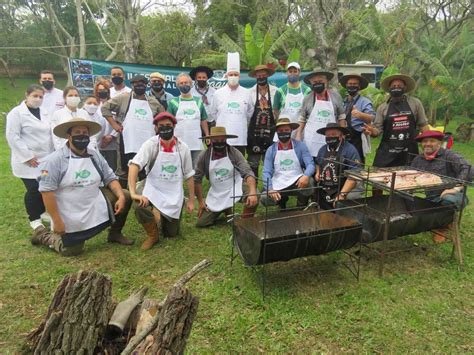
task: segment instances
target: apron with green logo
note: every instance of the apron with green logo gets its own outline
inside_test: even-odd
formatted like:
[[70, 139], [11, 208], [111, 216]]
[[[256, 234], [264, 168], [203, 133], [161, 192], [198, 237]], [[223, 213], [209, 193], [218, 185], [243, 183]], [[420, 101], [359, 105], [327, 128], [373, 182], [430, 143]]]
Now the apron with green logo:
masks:
[[329, 96], [329, 101], [324, 101], [315, 99], [315, 103], [306, 123], [304, 130], [304, 140], [312, 156], [316, 157], [321, 147], [326, 144], [325, 141], [325, 135], [317, 133], [317, 130], [321, 128], [326, 127], [327, 123], [333, 122], [332, 123], [336, 122], [334, 110], [330, 97]]
[[154, 129], [152, 112], [148, 100], [142, 100], [132, 99], [124, 121], [122, 134], [125, 154], [133, 153], [137, 153], [144, 142], [156, 134]]
[[279, 191], [288, 187], [295, 183], [303, 174], [303, 170], [301, 166], [298, 158], [294, 149], [290, 149], [286, 150], [277, 150], [274, 161], [274, 172], [272, 180], [273, 189]]
[[201, 134], [201, 117], [199, 108], [194, 98], [191, 100], [182, 100], [178, 98], [179, 105], [176, 114], [177, 125], [176, 125], [174, 133], [176, 137], [177, 137], [187, 145], [191, 151], [201, 150], [202, 146], [202, 141], [200, 140]]

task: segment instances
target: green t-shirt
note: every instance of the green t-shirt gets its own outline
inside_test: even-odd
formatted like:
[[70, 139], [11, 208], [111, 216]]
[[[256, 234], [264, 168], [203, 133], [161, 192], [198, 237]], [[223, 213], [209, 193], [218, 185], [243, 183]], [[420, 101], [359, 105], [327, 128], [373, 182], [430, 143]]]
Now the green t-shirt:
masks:
[[273, 108], [276, 110], [280, 110], [284, 107], [287, 93], [288, 92], [292, 94], [298, 94], [302, 91], [304, 96], [305, 96], [311, 92], [311, 88], [306, 85], [307, 84], [301, 83], [299, 88], [294, 88], [288, 87], [288, 83], [287, 83], [282, 86], [278, 88], [276, 92], [274, 97]]
[[185, 101], [190, 101], [195, 100], [196, 103], [200, 112], [200, 121], [207, 120], [208, 117], [204, 104], [200, 98], [198, 97], [186, 98], [176, 97], [172, 99], [171, 99], [168, 104], [167, 111], [175, 116], [178, 111], [179, 105], [180, 100]]

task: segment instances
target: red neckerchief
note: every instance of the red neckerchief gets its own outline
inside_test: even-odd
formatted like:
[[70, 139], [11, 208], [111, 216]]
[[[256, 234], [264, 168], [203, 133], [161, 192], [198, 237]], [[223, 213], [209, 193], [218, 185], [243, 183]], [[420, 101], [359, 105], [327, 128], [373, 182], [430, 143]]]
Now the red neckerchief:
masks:
[[291, 139], [290, 142], [287, 148], [285, 149], [281, 143], [282, 142], [278, 142], [278, 150], [288, 150], [293, 149]]
[[227, 156], [227, 150], [226, 148], [223, 152], [219, 152], [214, 149], [212, 149], [212, 155], [211, 160], [217, 160], [223, 158]]
[[174, 139], [170, 142], [164, 141], [161, 139], [160, 138], [160, 143], [163, 152], [172, 153], [173, 151], [173, 149], [176, 144], [176, 140]]
[[329, 97], [328, 92], [326, 89], [324, 93], [322, 94], [324, 95], [318, 95], [316, 92], [315, 95], [316, 99], [322, 101], [329, 101]]
[[429, 161], [434, 160], [436, 157], [439, 151], [439, 149], [437, 150], [431, 154], [428, 154], [424, 153], [424, 158]]

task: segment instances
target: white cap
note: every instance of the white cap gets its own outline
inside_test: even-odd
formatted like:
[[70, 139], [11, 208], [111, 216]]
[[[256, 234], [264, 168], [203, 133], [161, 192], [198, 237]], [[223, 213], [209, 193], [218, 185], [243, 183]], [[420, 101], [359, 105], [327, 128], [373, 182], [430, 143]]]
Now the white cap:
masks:
[[239, 72], [240, 74], [240, 56], [238, 52], [233, 52], [235, 53], [227, 53], [227, 73], [230, 72]]
[[287, 70], [292, 67], [297, 68], [295, 69], [301, 70], [301, 69], [300, 65], [296, 62], [292, 62], [288, 64], [286, 68]]

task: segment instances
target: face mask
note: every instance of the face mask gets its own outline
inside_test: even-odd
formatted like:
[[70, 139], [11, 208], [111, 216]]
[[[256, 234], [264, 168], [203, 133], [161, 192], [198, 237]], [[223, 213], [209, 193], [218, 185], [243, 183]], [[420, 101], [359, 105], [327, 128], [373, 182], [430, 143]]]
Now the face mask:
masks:
[[290, 140], [291, 136], [291, 132], [277, 132], [278, 139], [283, 143], [287, 143]]
[[262, 86], [266, 85], [268, 81], [267, 78], [257, 78], [257, 84], [261, 86]]
[[292, 75], [288, 76], [288, 81], [291, 83], [296, 83], [300, 80], [300, 76], [298, 75]]
[[85, 104], [83, 108], [91, 115], [95, 114], [98, 108], [98, 106], [94, 104]]
[[339, 146], [340, 140], [338, 137], [326, 137], [325, 139], [326, 143], [331, 150], [335, 150]]
[[42, 98], [32, 97], [28, 97], [27, 96], [26, 101], [27, 106], [33, 109], [39, 108], [42, 104], [43, 100]]
[[197, 86], [200, 88], [205, 88], [207, 85], [207, 80], [197, 80]]
[[173, 137], [174, 131], [174, 127], [166, 126], [160, 126], [158, 132], [159, 135], [161, 139], [165, 140], [169, 140]]
[[212, 142], [212, 147], [218, 152], [222, 152], [226, 149], [227, 143], [225, 142]]
[[161, 83], [157, 82], [158, 83], [153, 83], [152, 86], [151, 86], [154, 91], [158, 91], [158, 92], [162, 90], [163, 89], [163, 85]]
[[101, 99], [107, 99], [109, 95], [108, 92], [109, 91], [103, 90], [99, 91], [98, 92], [98, 97]]
[[122, 84], [124, 80], [122, 77], [118, 76], [114, 76], [113, 78], [112, 76], [112, 80], [111, 78], [113, 84], [118, 85]]
[[77, 136], [72, 136], [72, 142], [73, 146], [79, 150], [85, 150], [87, 147], [90, 141], [90, 140], [89, 136], [85, 135], [75, 135]]
[[66, 102], [67, 106], [73, 107], [74, 108], [78, 106], [81, 101], [80, 97], [76, 96], [72, 96], [70, 97], [66, 97]]
[[181, 85], [183, 86], [179, 86], [178, 88], [181, 93], [186, 94], [190, 92], [191, 88], [191, 86], [187, 85]]
[[239, 77], [233, 76], [227, 78], [228, 84], [233, 85], [231, 86], [236, 86], [239, 82]]
[[144, 85], [137, 85], [133, 87], [133, 90], [137, 96], [141, 96], [145, 94], [146, 90], [146, 86]]
[[359, 87], [357, 86], [347, 86], [346, 89], [349, 95], [354, 96], [356, 95], [359, 90]]
[[312, 90], [319, 94], [323, 92], [325, 88], [325, 84], [323, 83], [314, 83], [316, 84], [312, 84]]
[[54, 84], [54, 82], [50, 80], [46, 80], [41, 82], [43, 86], [46, 90], [51, 90], [53, 88]]
[[398, 98], [402, 96], [404, 92], [404, 89], [400, 88], [392, 88], [388, 91], [390, 92], [390, 96], [393, 97]]

